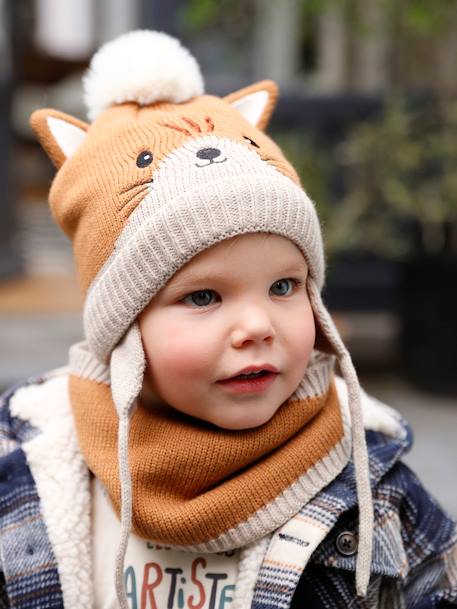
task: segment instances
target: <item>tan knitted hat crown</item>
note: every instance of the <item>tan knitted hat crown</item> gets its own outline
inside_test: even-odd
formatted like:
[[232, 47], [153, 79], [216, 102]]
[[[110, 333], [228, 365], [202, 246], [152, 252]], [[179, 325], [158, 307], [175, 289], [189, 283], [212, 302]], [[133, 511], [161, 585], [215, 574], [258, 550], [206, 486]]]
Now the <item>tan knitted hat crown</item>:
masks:
[[[135, 31], [105, 45], [94, 57], [84, 83], [90, 124], [51, 109], [37, 110], [32, 116], [31, 125], [58, 170], [50, 191], [50, 206], [57, 222], [73, 242], [76, 267], [84, 296], [84, 342], [72, 347], [69, 358], [73, 375], [111, 384], [112, 395], [121, 420], [120, 433], [127, 434], [127, 421], [142, 385], [145, 363], [136, 317], [183, 264], [210, 246], [238, 234], [265, 232], [285, 236], [299, 247], [309, 267], [307, 287], [317, 324], [337, 357], [348, 385], [354, 440], [354, 457], [359, 465], [358, 490], [369, 495], [368, 475], [357, 378], [348, 353], [319, 296], [324, 282], [324, 259], [321, 232], [314, 205], [300, 185], [296, 172], [264, 131], [277, 101], [277, 86], [271, 81], [260, 82], [222, 98], [204, 94], [202, 77], [195, 59], [174, 39], [159, 32]], [[371, 503], [366, 496], [364, 519], [361, 523], [361, 560], [371, 553], [371, 537], [366, 534], [371, 522]], [[123, 494], [123, 523], [128, 522], [128, 491]], [[366, 588], [367, 570], [360, 570], [358, 589]], [[126, 460], [126, 435], [119, 442]]]
[[[175, 105], [166, 99], [141, 107], [138, 102], [117, 104], [104, 110], [90, 126], [54, 111], [40, 110], [32, 115], [32, 124], [44, 146], [59, 169], [50, 191], [50, 204], [56, 220], [73, 241], [77, 269], [86, 300], [84, 310], [84, 328], [89, 347], [100, 361], [107, 363], [113, 348], [141, 311], [173, 274], [191, 258], [211, 245], [236, 234], [265, 231], [285, 235], [295, 242], [307, 260], [311, 274], [319, 289], [323, 285], [324, 267], [322, 242], [319, 225], [313, 204], [299, 185], [296, 174], [279, 149], [260, 129], [266, 125], [276, 100], [277, 90], [273, 82], [265, 81], [222, 99], [203, 94]], [[96, 54], [87, 82], [97, 77], [96, 67], [102, 70]], [[135, 99], [136, 91], [132, 89], [130, 99]], [[101, 54], [110, 50], [112, 43]]]

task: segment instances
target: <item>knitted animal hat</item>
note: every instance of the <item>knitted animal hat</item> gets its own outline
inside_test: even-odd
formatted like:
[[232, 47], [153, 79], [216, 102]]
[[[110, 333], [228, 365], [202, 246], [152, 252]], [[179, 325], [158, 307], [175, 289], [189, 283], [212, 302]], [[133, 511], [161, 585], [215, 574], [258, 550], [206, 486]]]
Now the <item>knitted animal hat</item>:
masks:
[[221, 98], [203, 94], [203, 81], [196, 60], [174, 39], [159, 32], [137, 31], [108, 43], [94, 56], [84, 82], [90, 125], [55, 110], [37, 110], [32, 116], [31, 125], [58, 170], [50, 192], [50, 203], [54, 218], [72, 240], [77, 271], [84, 296], [84, 340], [70, 349], [70, 369], [76, 377], [109, 384], [119, 419], [119, 456], [122, 529], [116, 576], [121, 607], [127, 606], [121, 587], [123, 561], [133, 513], [127, 450], [130, 417], [143, 383], [145, 358], [136, 318], [154, 296], [187, 261], [210, 246], [235, 235], [263, 232], [286, 236], [300, 249], [308, 265], [307, 289], [319, 331], [335, 354], [347, 384], [352, 426], [352, 445], [360, 509], [359, 546], [356, 583], [359, 594], [366, 593], [370, 568], [372, 535], [372, 505], [358, 381], [349, 355], [319, 295], [324, 281], [324, 260], [321, 233], [314, 205], [301, 187], [295, 171], [264, 131], [275, 105], [278, 93], [275, 83], [266, 80]]

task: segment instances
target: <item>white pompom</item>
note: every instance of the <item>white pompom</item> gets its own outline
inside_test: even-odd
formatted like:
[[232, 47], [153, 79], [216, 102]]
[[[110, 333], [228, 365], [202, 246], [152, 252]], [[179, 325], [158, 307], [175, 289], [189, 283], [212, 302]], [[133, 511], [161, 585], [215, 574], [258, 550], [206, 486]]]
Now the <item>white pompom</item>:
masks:
[[83, 80], [84, 98], [88, 111], [89, 120], [93, 120], [104, 110], [110, 106], [133, 100], [142, 106], [161, 101], [180, 103], [186, 101], [204, 92], [203, 80], [197, 61], [176, 39], [162, 32], [143, 30], [137, 30], [123, 35], [103, 45], [93, 57], [88, 70]]

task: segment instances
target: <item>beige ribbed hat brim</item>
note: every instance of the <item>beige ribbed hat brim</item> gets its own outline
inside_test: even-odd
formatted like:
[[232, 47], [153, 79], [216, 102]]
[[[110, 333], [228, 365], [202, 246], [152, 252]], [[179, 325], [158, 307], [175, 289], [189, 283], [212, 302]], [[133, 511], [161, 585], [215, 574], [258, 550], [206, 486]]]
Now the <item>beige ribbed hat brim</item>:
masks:
[[149, 215], [143, 211], [141, 224], [132, 222], [125, 227], [112, 254], [94, 280], [87, 296], [84, 312], [84, 329], [91, 350], [101, 362], [107, 362], [110, 354], [117, 343], [152, 298], [181, 267], [198, 253], [219, 242], [236, 235], [251, 233], [267, 232], [285, 236], [298, 246], [307, 261], [310, 274], [320, 290], [324, 280], [324, 259], [320, 227], [313, 203], [302, 189], [278, 172], [269, 176], [250, 175], [210, 182], [183, 194]]

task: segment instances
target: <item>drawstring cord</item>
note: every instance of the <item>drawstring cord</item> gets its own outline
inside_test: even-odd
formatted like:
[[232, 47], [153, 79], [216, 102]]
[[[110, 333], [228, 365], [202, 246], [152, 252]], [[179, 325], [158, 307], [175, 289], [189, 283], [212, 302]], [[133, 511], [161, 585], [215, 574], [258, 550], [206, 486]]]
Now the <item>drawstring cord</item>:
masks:
[[118, 458], [120, 479], [121, 501], [121, 528], [120, 539], [116, 555], [115, 564], [115, 585], [116, 593], [120, 609], [129, 609], [124, 583], [124, 565], [131, 525], [132, 517], [132, 501], [131, 478], [129, 469], [128, 454], [128, 441], [130, 421], [130, 417], [128, 412], [122, 412], [119, 419], [118, 442]]
[[110, 371], [112, 396], [119, 417], [118, 440], [118, 460], [121, 500], [121, 529], [120, 538], [115, 560], [115, 588], [120, 609], [129, 609], [124, 582], [124, 568], [125, 558], [132, 521], [132, 482], [129, 466], [128, 449], [130, 422], [136, 403], [136, 399], [141, 391], [146, 363], [138, 324], [135, 321], [111, 354]]
[[309, 277], [307, 283], [309, 296], [316, 316], [326, 337], [336, 352], [343, 377], [347, 385], [349, 409], [351, 417], [353, 456], [359, 512], [358, 553], [356, 565], [356, 591], [358, 596], [366, 596], [370, 577], [372, 554], [374, 521], [373, 506], [369, 474], [369, 465], [362, 414], [360, 387], [356, 372], [349, 354], [341, 339], [332, 319], [323, 304], [320, 293], [313, 279]]
[[369, 582], [371, 568], [374, 520], [372, 497], [369, 476], [369, 466], [362, 415], [359, 385], [351, 359], [348, 353], [347, 357], [342, 357], [340, 363], [342, 375], [347, 384], [349, 405], [351, 415], [353, 439], [353, 450], [356, 486], [359, 508], [358, 552], [356, 566], [356, 591], [359, 596], [366, 596]]

